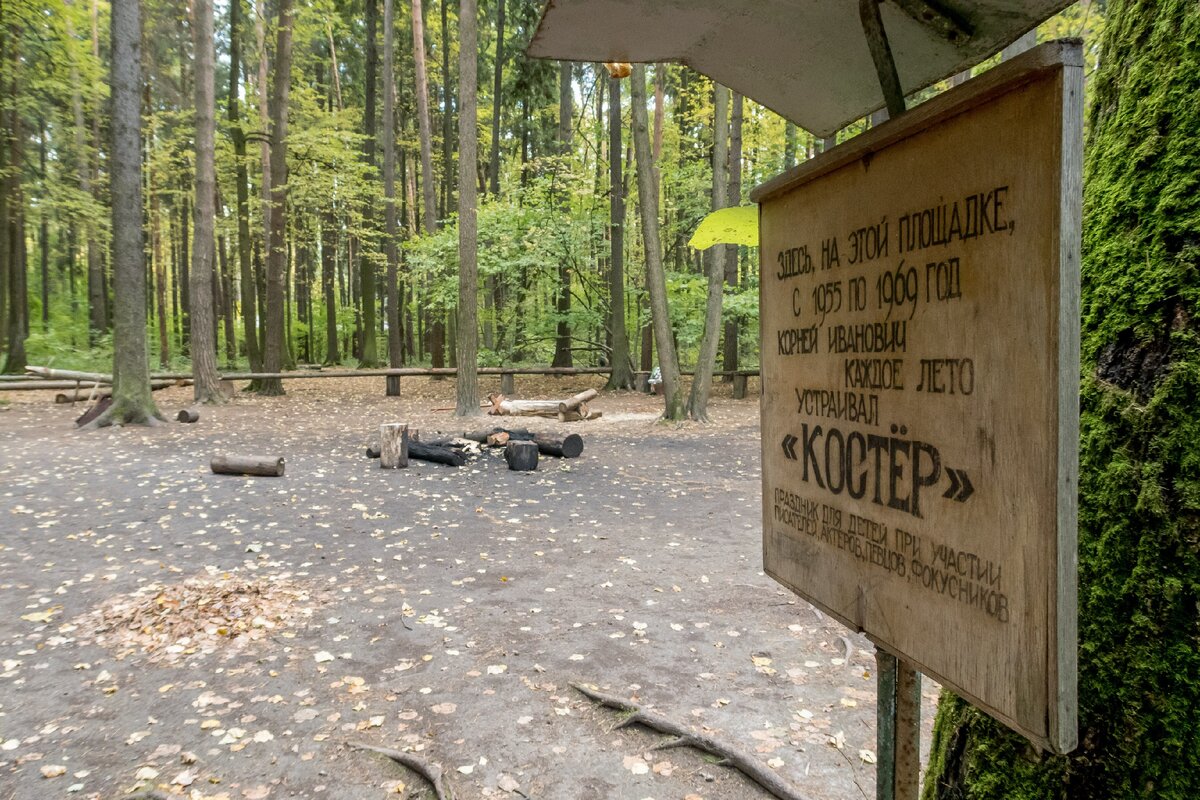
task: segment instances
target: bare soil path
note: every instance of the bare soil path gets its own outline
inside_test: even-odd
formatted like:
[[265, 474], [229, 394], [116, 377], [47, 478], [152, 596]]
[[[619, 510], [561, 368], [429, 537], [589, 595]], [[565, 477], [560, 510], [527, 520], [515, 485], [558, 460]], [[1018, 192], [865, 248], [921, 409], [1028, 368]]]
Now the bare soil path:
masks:
[[[765, 798], [757, 785], [689, 749], [650, 750], [664, 738], [641, 729], [613, 729], [620, 717], [573, 692], [570, 683], [589, 683], [755, 754], [810, 798], [862, 798], [874, 795], [874, 659], [869, 644], [774, 584], [761, 570], [757, 402], [715, 398], [712, 426], [656, 424], [656, 398], [607, 392], [592, 404], [605, 418], [579, 424], [527, 419], [536, 430], [581, 432], [587, 445], [579, 460], [543, 459], [536, 473], [510, 473], [496, 452], [458, 469], [416, 462], [408, 470], [386, 471], [362, 454], [383, 421], [406, 421], [425, 432], [484, 427], [493, 417], [466, 423], [434, 408], [453, 404], [453, 383], [406, 379], [403, 398], [384, 398], [381, 379], [289, 381], [285, 398], [236, 397], [228, 406], [203, 410], [200, 423], [75, 433], [75, 410], [25, 392], [0, 413], [0, 798], [115, 798], [146, 791], [199, 798], [372, 798], [433, 796], [419, 777], [382, 756], [347, 746], [355, 742], [410, 751], [443, 767], [455, 798], [667, 799]], [[216, 453], [279, 454], [288, 460], [283, 479], [211, 475], [207, 460]], [[522, 397], [562, 397], [601, 381], [517, 378]], [[168, 416], [188, 404], [189, 388], [155, 394]], [[937, 689], [926, 682], [927, 718]]]

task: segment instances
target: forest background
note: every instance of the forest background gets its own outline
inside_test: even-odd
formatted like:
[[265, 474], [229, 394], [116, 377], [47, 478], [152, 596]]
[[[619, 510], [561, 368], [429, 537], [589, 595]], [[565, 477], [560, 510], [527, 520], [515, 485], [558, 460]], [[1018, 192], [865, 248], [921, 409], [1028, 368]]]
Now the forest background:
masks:
[[[145, 306], [150, 357], [161, 369], [188, 371], [192, 365], [193, 273], [197, 256], [211, 262], [212, 340], [222, 367], [261, 370], [267, 337], [270, 217], [283, 205], [281, 365], [455, 365], [459, 295], [458, 173], [465, 168], [478, 191], [478, 365], [624, 366], [649, 371], [656, 363], [647, 275], [642, 194], [636, 174], [631, 95], [645, 104], [658, 200], [654, 214], [665, 273], [672, 337], [685, 368], [700, 362], [712, 258], [721, 257], [720, 345], [708, 369], [754, 368], [758, 362], [758, 253], [754, 247], [691, 250], [686, 241], [711, 209], [744, 202], [752, 186], [881, 120], [864, 119], [824, 141], [680, 65], [656, 65], [621, 81], [598, 64], [537, 61], [523, 55], [542, 8], [536, 0], [486, 0], [476, 8], [475, 158], [460, 156], [462, 0], [244, 0], [142, 3], [141, 44]], [[109, 3], [104, 0], [2, 0], [0, 10], [0, 342], [4, 372], [21, 373], [27, 363], [106, 372], [112, 365], [113, 288], [110, 173]], [[1039, 28], [1041, 39], [1083, 34], [1094, 44], [1105, 19], [1103, 2], [1080, 2]], [[197, 203], [197, 125], [216, 115], [212, 211]], [[272, 200], [273, 103], [284, 103], [286, 181]], [[213, 14], [215, 60], [197, 59], [197, 8]], [[215, 95], [207, 115], [197, 115], [197, 78], [212, 69]], [[280, 62], [291, 74], [282, 98], [272, 97]], [[923, 92], [929, 96], [969, 76], [965, 74]]]

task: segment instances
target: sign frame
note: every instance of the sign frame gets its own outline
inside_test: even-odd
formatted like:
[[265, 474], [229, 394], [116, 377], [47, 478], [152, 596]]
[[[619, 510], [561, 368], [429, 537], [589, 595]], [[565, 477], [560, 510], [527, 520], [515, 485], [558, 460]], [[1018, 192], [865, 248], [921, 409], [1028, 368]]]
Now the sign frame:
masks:
[[[764, 567], [768, 574], [847, 626], [862, 631], [888, 651], [930, 675], [1045, 750], [1062, 753], [1075, 749], [1078, 735], [1077, 664], [1077, 574], [1079, 301], [1082, 200], [1083, 59], [1078, 40], [1062, 40], [1042, 45], [914, 108], [909, 112], [759, 186], [750, 196], [758, 204], [763, 265], [770, 263], [767, 234], [763, 227], [764, 207], [849, 166], [868, 165], [879, 154], [977, 110], [982, 112], [1012, 93], [1043, 81], [1052, 81], [1059, 107], [1052, 111], [1060, 119], [1057, 176], [1058, 198], [1044, 198], [1054, 216], [1047, 224], [1057, 229], [1057, 296], [1047, 314], [1056, 321], [1057, 335], [1049, 356], [1056, 368], [1053, 392], [1055, 430], [1046, 433], [1053, 442], [1042, 457], [1053, 460], [1054, 494], [1052, 554], [1043, 577], [1045, 618], [1022, 623], [1045, 626], [1046, 653], [1027, 654], [1045, 685], [1039, 688], [1046, 702], [1033, 713], [1007, 708], [985, 695], [989, 692], [944, 669], [930, 668], [921, 652], [909, 652], [890, 641], [889, 632], [864, 627], [865, 614], [852, 614], [791, 577], [772, 549], [778, 535], [773, 532], [771, 485], [775, 462], [788, 456], [788, 437], [781, 443], [768, 433], [767, 406], [776, 392], [791, 392], [791, 385], [771, 386], [767, 358], [774, 358], [774, 331], [767, 323], [767, 292], [776, 290], [773, 276], [760, 280], [760, 303], [764, 313], [760, 329], [763, 370], [763, 481]], [[959, 634], [969, 641], [970, 631]]]

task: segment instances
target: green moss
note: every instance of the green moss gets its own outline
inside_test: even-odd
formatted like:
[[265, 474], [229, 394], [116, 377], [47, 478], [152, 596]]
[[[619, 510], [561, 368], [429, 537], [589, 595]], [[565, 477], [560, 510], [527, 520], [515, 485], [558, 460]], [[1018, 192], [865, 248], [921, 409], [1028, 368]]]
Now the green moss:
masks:
[[926, 800], [981, 798], [1194, 798], [1200, 796], [1200, 336], [1200, 44], [1200, 5], [1193, 0], [1112, 0], [1098, 73], [1086, 152], [1082, 330], [1080, 529], [1080, 749], [1066, 757], [1036, 757], [1022, 739], [955, 697], [945, 696], [935, 728], [935, 751], [924, 793]]

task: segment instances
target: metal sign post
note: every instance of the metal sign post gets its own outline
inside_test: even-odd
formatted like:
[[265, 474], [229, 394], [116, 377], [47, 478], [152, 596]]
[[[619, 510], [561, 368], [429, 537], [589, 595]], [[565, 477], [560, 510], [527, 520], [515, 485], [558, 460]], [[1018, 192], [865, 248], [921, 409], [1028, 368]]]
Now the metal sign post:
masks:
[[915, 800], [919, 796], [921, 675], [910, 665], [876, 645], [877, 716], [877, 745], [876, 794], [877, 800]]

